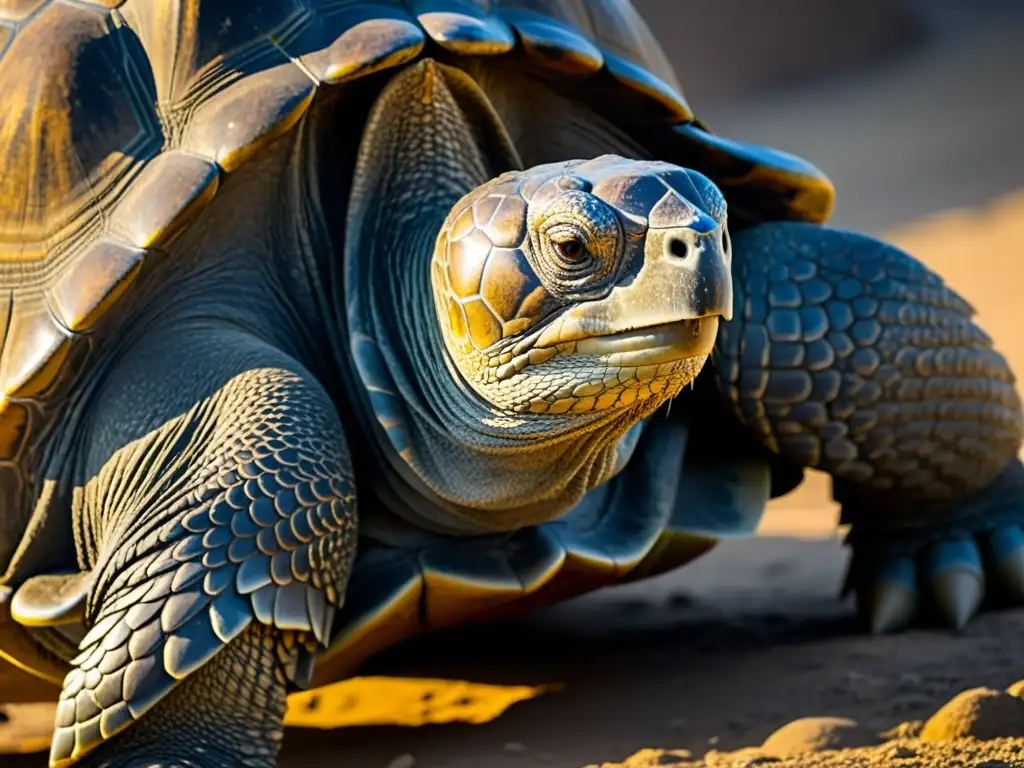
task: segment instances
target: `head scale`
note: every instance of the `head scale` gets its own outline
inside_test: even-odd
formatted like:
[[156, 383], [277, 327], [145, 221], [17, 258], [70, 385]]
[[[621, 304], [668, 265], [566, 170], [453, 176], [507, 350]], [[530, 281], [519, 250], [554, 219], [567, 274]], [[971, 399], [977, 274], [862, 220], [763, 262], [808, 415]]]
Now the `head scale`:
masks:
[[554, 164], [503, 175], [463, 198], [452, 210], [437, 241], [432, 266], [433, 293], [445, 347], [462, 376], [480, 396], [501, 412], [582, 415], [646, 406], [651, 409], [678, 392], [698, 374], [713, 346], [719, 317], [731, 315], [732, 294], [725, 200], [716, 186], [703, 175], [668, 164], [606, 156], [593, 160]]

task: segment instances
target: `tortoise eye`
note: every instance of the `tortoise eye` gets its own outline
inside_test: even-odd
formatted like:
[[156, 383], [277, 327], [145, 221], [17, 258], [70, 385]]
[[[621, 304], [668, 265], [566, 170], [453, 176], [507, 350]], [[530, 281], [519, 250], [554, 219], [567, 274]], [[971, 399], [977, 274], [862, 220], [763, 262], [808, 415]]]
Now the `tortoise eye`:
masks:
[[583, 243], [579, 239], [573, 238], [567, 238], [567, 239], [555, 242], [554, 244], [560, 255], [568, 261], [573, 262], [579, 261], [583, 259], [586, 253], [586, 249]]

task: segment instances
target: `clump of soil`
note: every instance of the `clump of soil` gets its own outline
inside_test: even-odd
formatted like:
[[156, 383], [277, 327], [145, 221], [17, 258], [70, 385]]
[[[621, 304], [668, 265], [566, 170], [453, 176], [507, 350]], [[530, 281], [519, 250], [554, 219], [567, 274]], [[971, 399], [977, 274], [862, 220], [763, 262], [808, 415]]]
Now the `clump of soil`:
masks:
[[832, 749], [857, 748], [877, 745], [881, 740], [878, 734], [848, 718], [826, 717], [808, 717], [796, 720], [782, 727], [769, 736], [761, 746], [760, 751], [767, 756], [782, 758], [802, 753]]
[[730, 752], [710, 751], [701, 759], [694, 759], [690, 753], [644, 749], [621, 764], [605, 764], [599, 768], [755, 768], [761, 766], [776, 768], [1024, 768], [1024, 685], [1022, 680], [1010, 686], [1005, 692], [987, 688], [974, 688], [960, 692], [941, 707], [926, 722], [914, 721], [903, 723], [879, 735], [852, 719], [835, 717], [812, 717], [795, 720], [772, 733], [761, 745]]
[[973, 740], [928, 744], [913, 740], [901, 740], [874, 747], [840, 750], [829, 750], [785, 758], [767, 756], [754, 748], [730, 753], [709, 752], [702, 760], [676, 759], [671, 753], [648, 750], [621, 764], [606, 764], [600, 768], [1024, 768], [1024, 738], [984, 742]]
[[932, 716], [925, 724], [920, 736], [921, 741], [931, 743], [969, 738], [985, 741], [999, 738], [1024, 736], [1024, 701], [1008, 693], [986, 688], [975, 688], [958, 694]]

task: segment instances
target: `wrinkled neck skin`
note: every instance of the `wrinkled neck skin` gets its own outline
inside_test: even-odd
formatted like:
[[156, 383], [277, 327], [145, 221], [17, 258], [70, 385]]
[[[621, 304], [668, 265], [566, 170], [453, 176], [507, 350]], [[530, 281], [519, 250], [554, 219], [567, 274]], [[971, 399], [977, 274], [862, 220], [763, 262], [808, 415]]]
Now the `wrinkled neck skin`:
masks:
[[[384, 107], [371, 116], [355, 171], [343, 244], [333, 244], [342, 261], [342, 270], [323, 264], [324, 275], [330, 275], [340, 326], [338, 360], [367, 447], [373, 450], [377, 470], [361, 478], [363, 493], [369, 480], [390, 510], [416, 527], [447, 535], [473, 535], [504, 532], [557, 519], [594, 488], [609, 480], [624, 463], [634, 441], [621, 438], [655, 406], [647, 405], [612, 412], [568, 416], [502, 413], [475, 394], [460, 376], [444, 347], [431, 291], [430, 270], [434, 245], [448, 212], [462, 196], [519, 162], [509, 147], [504, 154], [477, 141], [459, 141], [473, 131], [463, 111], [445, 102], [446, 93], [436, 93], [426, 113], [404, 122]], [[336, 195], [335, 180], [321, 176], [320, 202]], [[374, 536], [371, 520], [362, 529]]]
[[390, 378], [383, 388], [394, 392], [398, 401], [385, 407], [401, 411], [402, 425], [388, 430], [374, 428], [375, 439], [394, 460], [404, 463], [395, 467], [414, 487], [422, 483], [435, 507], [427, 520], [412, 519], [444, 533], [485, 533], [510, 530], [555, 519], [572, 507], [588, 491], [607, 481], [621, 463], [617, 462], [619, 438], [641, 417], [636, 411], [623, 411], [573, 417], [502, 414], [472, 391], [455, 368], [442, 341], [429, 284], [429, 271], [434, 241], [448, 211], [436, 189], [409, 189], [410, 199], [437, 200], [429, 209], [425, 206], [396, 239], [392, 229], [375, 232], [380, 241], [393, 240], [360, 273], [362, 286], [353, 286], [364, 300], [349, 307], [349, 316], [359, 357], [368, 357], [374, 347], [385, 370], [379, 373], [367, 363], [362, 382]]

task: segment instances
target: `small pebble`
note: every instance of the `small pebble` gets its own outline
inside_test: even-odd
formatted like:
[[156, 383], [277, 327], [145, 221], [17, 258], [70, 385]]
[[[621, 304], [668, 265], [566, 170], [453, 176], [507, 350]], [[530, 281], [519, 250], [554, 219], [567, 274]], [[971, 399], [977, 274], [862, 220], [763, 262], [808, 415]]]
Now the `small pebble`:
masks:
[[396, 757], [389, 762], [386, 768], [414, 768], [416, 761], [412, 754], [403, 754]]
[[845, 718], [829, 717], [810, 717], [796, 720], [775, 731], [766, 739], [761, 748], [767, 756], [786, 757], [803, 753], [826, 750], [874, 746], [881, 742], [877, 734], [853, 720]]
[[503, 750], [506, 754], [513, 755], [522, 755], [527, 753], [527, 746], [521, 742], [508, 742], [503, 745]]
[[960, 693], [937, 711], [925, 724], [919, 738], [926, 743], [969, 738], [973, 738], [983, 741], [999, 738], [1024, 736], [1024, 701], [1007, 693], [987, 688], [975, 688]]

